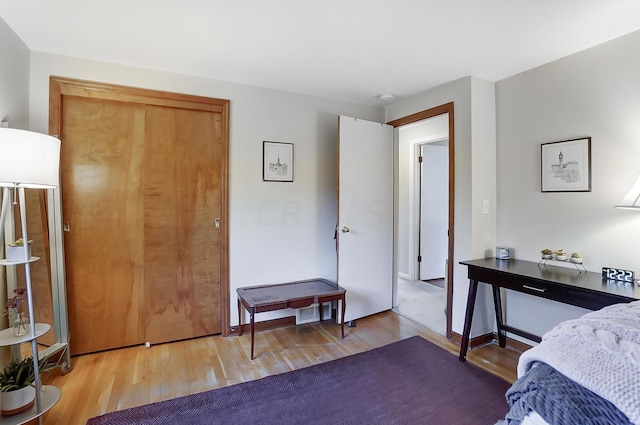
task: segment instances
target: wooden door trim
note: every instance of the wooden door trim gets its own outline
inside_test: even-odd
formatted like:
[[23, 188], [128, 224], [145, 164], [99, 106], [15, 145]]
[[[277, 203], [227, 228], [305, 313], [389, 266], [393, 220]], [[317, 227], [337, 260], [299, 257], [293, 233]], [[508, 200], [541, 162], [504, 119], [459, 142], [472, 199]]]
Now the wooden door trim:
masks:
[[454, 254], [454, 221], [455, 199], [455, 192], [454, 145], [454, 102], [441, 105], [387, 122], [387, 124], [396, 127], [405, 125], [437, 116], [447, 113], [448, 117], [449, 147], [448, 151], [449, 157], [449, 187], [448, 224], [449, 232], [448, 237], [447, 288], [446, 311], [446, 337], [452, 339], [452, 311], [454, 266], [453, 262]]
[[221, 167], [221, 222], [220, 229], [221, 235], [220, 270], [220, 320], [221, 334], [227, 337], [230, 333], [230, 324], [229, 263], [229, 221], [228, 206], [229, 168], [229, 109], [230, 101], [226, 99], [220, 99], [162, 91], [145, 89], [55, 76], [51, 76], [49, 88], [49, 134], [60, 135], [62, 123], [62, 104], [63, 96], [76, 96], [88, 98], [95, 98], [159, 106], [164, 106], [221, 113], [223, 124], [223, 131]]
[[87, 98], [94, 98], [149, 105], [160, 106], [167, 106], [188, 109], [193, 109], [214, 112], [222, 112], [223, 108], [230, 102], [228, 100], [154, 90], [92, 82], [88, 81], [63, 78], [52, 76], [50, 80], [59, 86], [60, 93], [64, 95], [72, 95]]

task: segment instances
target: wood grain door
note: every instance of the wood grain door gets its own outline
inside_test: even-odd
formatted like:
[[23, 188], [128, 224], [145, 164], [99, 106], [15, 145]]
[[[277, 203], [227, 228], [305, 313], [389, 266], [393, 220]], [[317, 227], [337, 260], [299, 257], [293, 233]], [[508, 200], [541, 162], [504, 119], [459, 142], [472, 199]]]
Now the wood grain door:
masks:
[[61, 137], [62, 195], [71, 349], [73, 355], [151, 342], [152, 344], [225, 332], [228, 328], [227, 239], [226, 220], [228, 135], [228, 101], [53, 78], [51, 82], [51, 117], [50, 130]]
[[223, 124], [219, 113], [163, 107], [148, 107], [146, 117], [146, 146], [144, 158], [144, 235], [143, 252], [145, 269], [143, 327], [146, 340], [160, 342], [221, 332], [219, 288], [214, 286], [220, 273], [220, 261], [212, 261], [220, 256], [220, 232], [216, 231], [215, 219], [221, 217], [219, 167], [215, 160], [221, 156], [219, 144], [211, 141], [220, 138]]

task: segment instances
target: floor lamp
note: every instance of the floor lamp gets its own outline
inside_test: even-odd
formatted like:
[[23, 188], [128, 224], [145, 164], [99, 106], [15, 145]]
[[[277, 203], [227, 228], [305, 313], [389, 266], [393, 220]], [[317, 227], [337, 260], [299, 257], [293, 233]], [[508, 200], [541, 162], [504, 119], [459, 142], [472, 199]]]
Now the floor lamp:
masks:
[[618, 204], [613, 207], [623, 209], [640, 210], [640, 175], [638, 175], [637, 179], [632, 187], [626, 195]]
[[5, 222], [12, 200], [14, 205], [19, 202], [19, 208], [21, 220], [21, 235], [24, 242], [24, 258], [28, 260], [24, 263], [27, 304], [29, 308], [29, 318], [34, 365], [37, 408], [39, 412], [41, 406], [40, 395], [40, 380], [38, 364], [38, 353], [33, 306], [30, 263], [36, 257], [30, 257], [29, 253], [25, 199], [25, 189], [31, 188], [40, 189], [47, 189], [59, 187], [60, 140], [54, 137], [34, 132], [16, 129], [0, 128], [0, 185], [3, 189], [2, 198], [2, 207], [0, 215], [0, 243], [4, 243], [4, 236]]

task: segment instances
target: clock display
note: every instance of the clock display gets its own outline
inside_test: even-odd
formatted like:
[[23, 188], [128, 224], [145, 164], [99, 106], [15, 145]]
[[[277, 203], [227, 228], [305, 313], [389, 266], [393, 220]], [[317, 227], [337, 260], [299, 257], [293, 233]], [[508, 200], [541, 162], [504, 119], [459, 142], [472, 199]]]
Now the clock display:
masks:
[[602, 279], [614, 280], [632, 283], [634, 282], [634, 272], [632, 271], [620, 269], [609, 267], [602, 267]]

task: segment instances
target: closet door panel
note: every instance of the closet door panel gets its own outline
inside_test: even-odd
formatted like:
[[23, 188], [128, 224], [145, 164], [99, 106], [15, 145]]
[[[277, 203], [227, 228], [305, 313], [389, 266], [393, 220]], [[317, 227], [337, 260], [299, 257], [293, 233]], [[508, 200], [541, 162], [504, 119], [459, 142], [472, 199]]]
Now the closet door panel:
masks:
[[151, 106], [147, 107], [144, 164], [144, 309], [142, 320], [146, 341], [157, 343], [220, 333], [220, 231], [215, 225], [215, 218], [221, 216], [221, 162], [220, 147], [223, 135], [221, 114], [217, 112]]
[[139, 320], [143, 277], [143, 230], [142, 161], [145, 125], [145, 108], [139, 105], [105, 100], [66, 96], [63, 101], [63, 113], [61, 137], [63, 219], [65, 223], [65, 248], [69, 319], [72, 354], [79, 354], [136, 344], [142, 341], [142, 331]]

